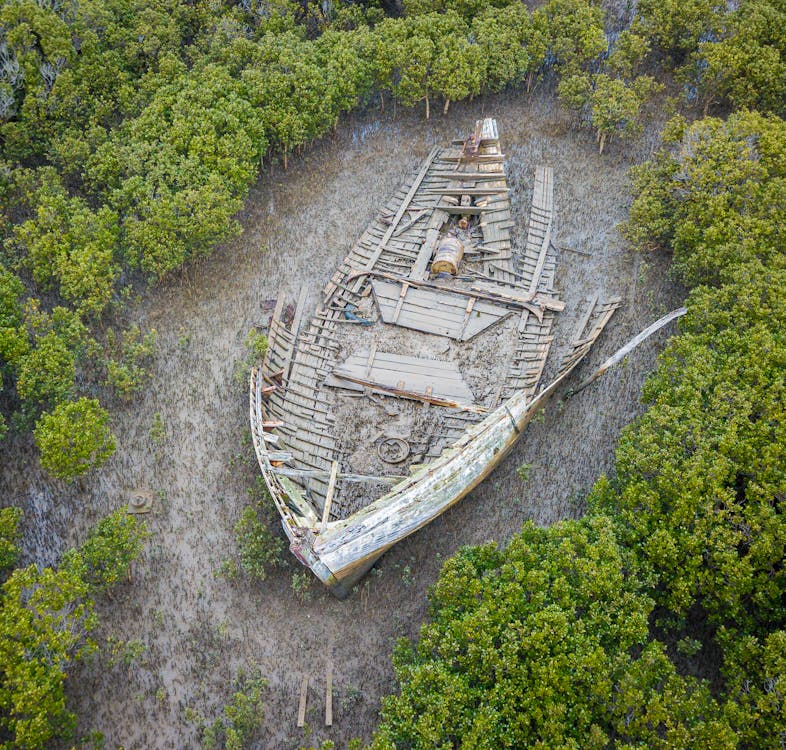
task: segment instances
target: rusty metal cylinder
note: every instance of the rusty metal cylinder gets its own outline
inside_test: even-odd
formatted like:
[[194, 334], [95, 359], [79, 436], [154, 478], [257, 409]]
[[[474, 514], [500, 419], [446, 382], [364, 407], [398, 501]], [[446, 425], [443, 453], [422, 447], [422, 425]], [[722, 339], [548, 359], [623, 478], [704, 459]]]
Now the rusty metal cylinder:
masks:
[[431, 267], [432, 274], [447, 273], [453, 276], [457, 275], [460, 262], [463, 256], [464, 247], [461, 241], [454, 237], [446, 237], [439, 243]]

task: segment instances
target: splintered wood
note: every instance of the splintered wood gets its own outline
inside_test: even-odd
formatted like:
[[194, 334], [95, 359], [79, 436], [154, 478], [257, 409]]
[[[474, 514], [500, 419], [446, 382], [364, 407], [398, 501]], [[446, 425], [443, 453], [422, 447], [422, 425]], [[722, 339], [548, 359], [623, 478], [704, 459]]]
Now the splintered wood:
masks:
[[[280, 293], [270, 322], [268, 350], [261, 367], [252, 369], [249, 389], [252, 438], [258, 461], [295, 555], [338, 595], [343, 597], [386, 549], [446, 511], [491, 471], [552, 392], [587, 353], [620, 302], [591, 300], [554, 382], [543, 387], [544, 366], [552, 346], [554, 316], [566, 306], [554, 293], [556, 257], [552, 241], [553, 177], [551, 167], [537, 166], [525, 246], [517, 253], [511, 243], [512, 218], [509, 191], [496, 121], [489, 117], [477, 122], [471, 137], [444, 148], [434, 147], [419, 167], [380, 210], [330, 278], [309, 318], [307, 289], [301, 289], [295, 303]], [[449, 251], [438, 278], [431, 280], [432, 261], [439, 247]], [[325, 724], [332, 722], [332, 666], [326, 691]], [[308, 676], [301, 686], [298, 721], [304, 720]]]

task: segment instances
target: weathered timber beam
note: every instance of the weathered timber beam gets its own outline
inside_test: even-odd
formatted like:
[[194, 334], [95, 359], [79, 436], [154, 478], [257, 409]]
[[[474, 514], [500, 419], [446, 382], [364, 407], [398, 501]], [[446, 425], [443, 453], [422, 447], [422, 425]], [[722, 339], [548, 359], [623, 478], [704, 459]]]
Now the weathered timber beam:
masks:
[[340, 375], [336, 374], [337, 378], [345, 380], [396, 396], [409, 399], [446, 407], [468, 411], [475, 413], [487, 413], [488, 409], [476, 405], [457, 402], [435, 396], [390, 386], [362, 378], [353, 376], [342, 371]]
[[424, 189], [423, 194], [430, 195], [435, 195], [459, 197], [466, 195], [473, 196], [484, 196], [507, 195], [509, 191], [508, 187], [503, 188], [499, 187], [493, 188], [464, 188], [458, 187], [456, 188], [442, 188]]
[[[396, 475], [382, 476], [338, 473], [337, 478], [345, 481], [363, 483], [388, 483], [392, 484], [410, 476], [408, 475]], [[273, 473], [279, 476], [283, 476], [293, 478], [329, 478], [330, 471], [288, 469], [276, 468]]]
[[430, 177], [444, 178], [458, 182], [503, 180], [506, 179], [506, 174], [504, 171], [494, 172], [467, 172], [449, 171], [445, 172], [431, 171]]
[[461, 155], [456, 156], [445, 154], [439, 157], [441, 161], [450, 162], [455, 162], [471, 164], [478, 163], [486, 163], [503, 162], [505, 158], [504, 154], [479, 154], [473, 157], [468, 157]]
[[579, 393], [604, 374], [607, 370], [621, 361], [633, 350], [649, 337], [672, 321], [686, 314], [688, 308], [682, 307], [667, 314], [643, 330], [600, 365], [598, 369], [575, 389], [568, 393], [567, 399]]

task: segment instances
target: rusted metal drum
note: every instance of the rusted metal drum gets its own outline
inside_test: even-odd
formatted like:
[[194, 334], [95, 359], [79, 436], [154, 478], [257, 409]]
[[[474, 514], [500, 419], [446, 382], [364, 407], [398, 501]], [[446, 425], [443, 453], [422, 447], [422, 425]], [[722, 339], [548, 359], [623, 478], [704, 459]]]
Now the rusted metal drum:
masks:
[[458, 272], [459, 265], [463, 256], [464, 248], [462, 242], [454, 237], [447, 237], [442, 240], [438, 246], [431, 266], [431, 270], [433, 274], [446, 273], [455, 276]]

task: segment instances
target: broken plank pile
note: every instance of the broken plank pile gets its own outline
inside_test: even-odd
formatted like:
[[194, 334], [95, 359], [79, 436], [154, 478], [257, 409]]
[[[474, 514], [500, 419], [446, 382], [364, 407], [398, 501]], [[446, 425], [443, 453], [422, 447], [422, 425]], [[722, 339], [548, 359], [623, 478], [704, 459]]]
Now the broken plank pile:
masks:
[[603, 330], [613, 314], [619, 307], [622, 299], [615, 297], [599, 304], [597, 295], [591, 301], [584, 315], [577, 326], [576, 333], [569, 350], [560, 365], [558, 377], [574, 368], [579, 361], [584, 358]]

